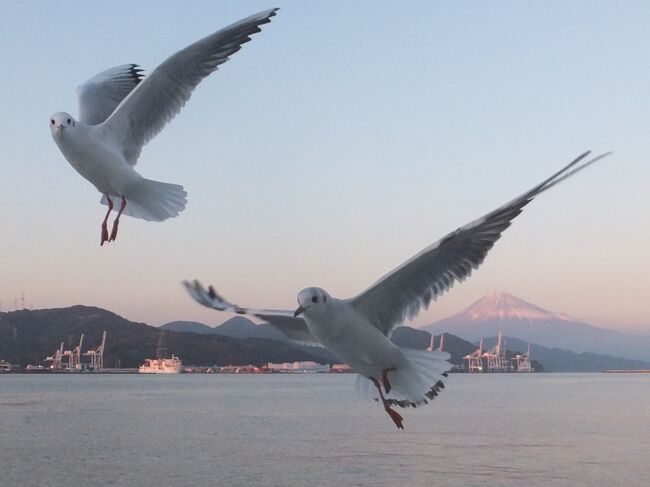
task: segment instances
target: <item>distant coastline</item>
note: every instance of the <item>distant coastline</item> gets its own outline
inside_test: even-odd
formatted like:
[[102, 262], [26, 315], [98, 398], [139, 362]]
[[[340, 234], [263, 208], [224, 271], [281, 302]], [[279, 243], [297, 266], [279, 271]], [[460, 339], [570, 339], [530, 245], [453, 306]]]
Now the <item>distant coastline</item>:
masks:
[[628, 370], [612, 369], [610, 370], [604, 370], [603, 373], [627, 374], [650, 374], [650, 370], [641, 369], [637, 370]]

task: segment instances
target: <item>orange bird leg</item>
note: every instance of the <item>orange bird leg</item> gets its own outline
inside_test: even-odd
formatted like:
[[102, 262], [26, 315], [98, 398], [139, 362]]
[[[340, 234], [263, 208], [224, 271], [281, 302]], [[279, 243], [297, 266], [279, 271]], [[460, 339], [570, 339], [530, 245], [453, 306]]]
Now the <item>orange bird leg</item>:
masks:
[[403, 424], [402, 426], [403, 417], [389, 406], [386, 400], [378, 380], [372, 377], [370, 379], [376, 387], [378, 391], [385, 410], [389, 415], [399, 430], [400, 429], [404, 429]]
[[387, 374], [391, 371], [395, 371], [397, 369], [394, 367], [390, 367], [385, 369], [382, 371], [382, 380], [386, 394], [390, 393], [391, 387], [390, 382], [389, 382]]
[[124, 196], [122, 196], [122, 200], [119, 212], [118, 212], [117, 216], [114, 221], [109, 241], [113, 241], [116, 240], [117, 235], [118, 231], [119, 221], [120, 217], [124, 210], [126, 206], [127, 202]]
[[107, 195], [106, 197], [108, 205], [108, 210], [104, 219], [102, 223], [101, 230], [101, 239], [100, 246], [103, 246], [104, 243], [108, 241], [109, 236], [108, 235], [107, 221], [111, 211], [113, 210], [113, 202]]

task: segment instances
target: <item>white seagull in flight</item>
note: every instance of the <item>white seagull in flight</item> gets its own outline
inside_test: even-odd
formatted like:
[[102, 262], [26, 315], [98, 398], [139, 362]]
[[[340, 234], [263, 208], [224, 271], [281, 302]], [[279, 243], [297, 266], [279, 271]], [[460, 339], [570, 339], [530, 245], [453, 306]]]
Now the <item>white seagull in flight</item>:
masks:
[[582, 169], [608, 155], [603, 154], [583, 162], [590, 153], [586, 152], [552, 176], [512, 201], [480, 218], [452, 232], [427, 248], [385, 276], [359, 295], [350, 299], [336, 299], [322, 289], [315, 287], [304, 288], [297, 296], [299, 307], [294, 311], [266, 310], [241, 307], [230, 303], [216, 292], [211, 285], [207, 290], [197, 281], [184, 283], [191, 296], [202, 305], [222, 311], [252, 315], [275, 326], [291, 339], [306, 344], [323, 346], [358, 373], [357, 387], [371, 393], [373, 398], [381, 403], [397, 427], [403, 429], [403, 417], [390, 406], [414, 407], [434, 398], [444, 386], [442, 380], [450, 366], [448, 353], [402, 349], [393, 344], [389, 338], [393, 330], [407, 320], [413, 319], [422, 308], [428, 308], [430, 302], [451, 288], [456, 281], [463, 281], [483, 262], [488, 252], [512, 221], [533, 198]]
[[[117, 237], [119, 219], [122, 214], [150, 221], [162, 221], [176, 216], [185, 209], [187, 192], [179, 185], [159, 182], [143, 178], [134, 168], [143, 146], [156, 136], [187, 102], [196, 86], [250, 40], [250, 36], [260, 31], [260, 26], [269, 22], [278, 9], [270, 9], [241, 20], [198, 41], [171, 56], [145, 78], [138, 64], [128, 64], [109, 69], [90, 79], [78, 88], [79, 108], [79, 121], [66, 112], [57, 112], [49, 119], [51, 134], [62, 153], [75, 170], [95, 186], [102, 195], [101, 202], [109, 207], [102, 224], [100, 245]], [[110, 213], [119, 201], [120, 207], [109, 238], [107, 223]]]

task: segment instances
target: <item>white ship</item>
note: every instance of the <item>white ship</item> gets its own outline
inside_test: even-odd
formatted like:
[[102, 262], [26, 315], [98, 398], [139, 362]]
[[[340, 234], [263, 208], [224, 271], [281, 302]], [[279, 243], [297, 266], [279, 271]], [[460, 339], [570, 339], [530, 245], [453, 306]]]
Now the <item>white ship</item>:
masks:
[[139, 373], [182, 373], [182, 361], [176, 356], [173, 354], [171, 358], [163, 359], [145, 359], [145, 363], [139, 367]]

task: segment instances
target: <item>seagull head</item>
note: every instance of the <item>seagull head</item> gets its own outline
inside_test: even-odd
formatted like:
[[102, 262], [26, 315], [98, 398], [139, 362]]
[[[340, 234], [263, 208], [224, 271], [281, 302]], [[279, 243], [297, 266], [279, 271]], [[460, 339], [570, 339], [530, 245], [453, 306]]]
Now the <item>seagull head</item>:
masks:
[[63, 112], [57, 112], [50, 117], [50, 129], [53, 137], [61, 136], [65, 131], [69, 131], [70, 129], [75, 127], [77, 122], [70, 114]]
[[326, 309], [331, 301], [331, 298], [326, 291], [320, 288], [312, 287], [304, 289], [298, 294], [297, 299], [299, 305], [294, 314], [294, 318], [304, 313], [307, 315], [319, 313]]

